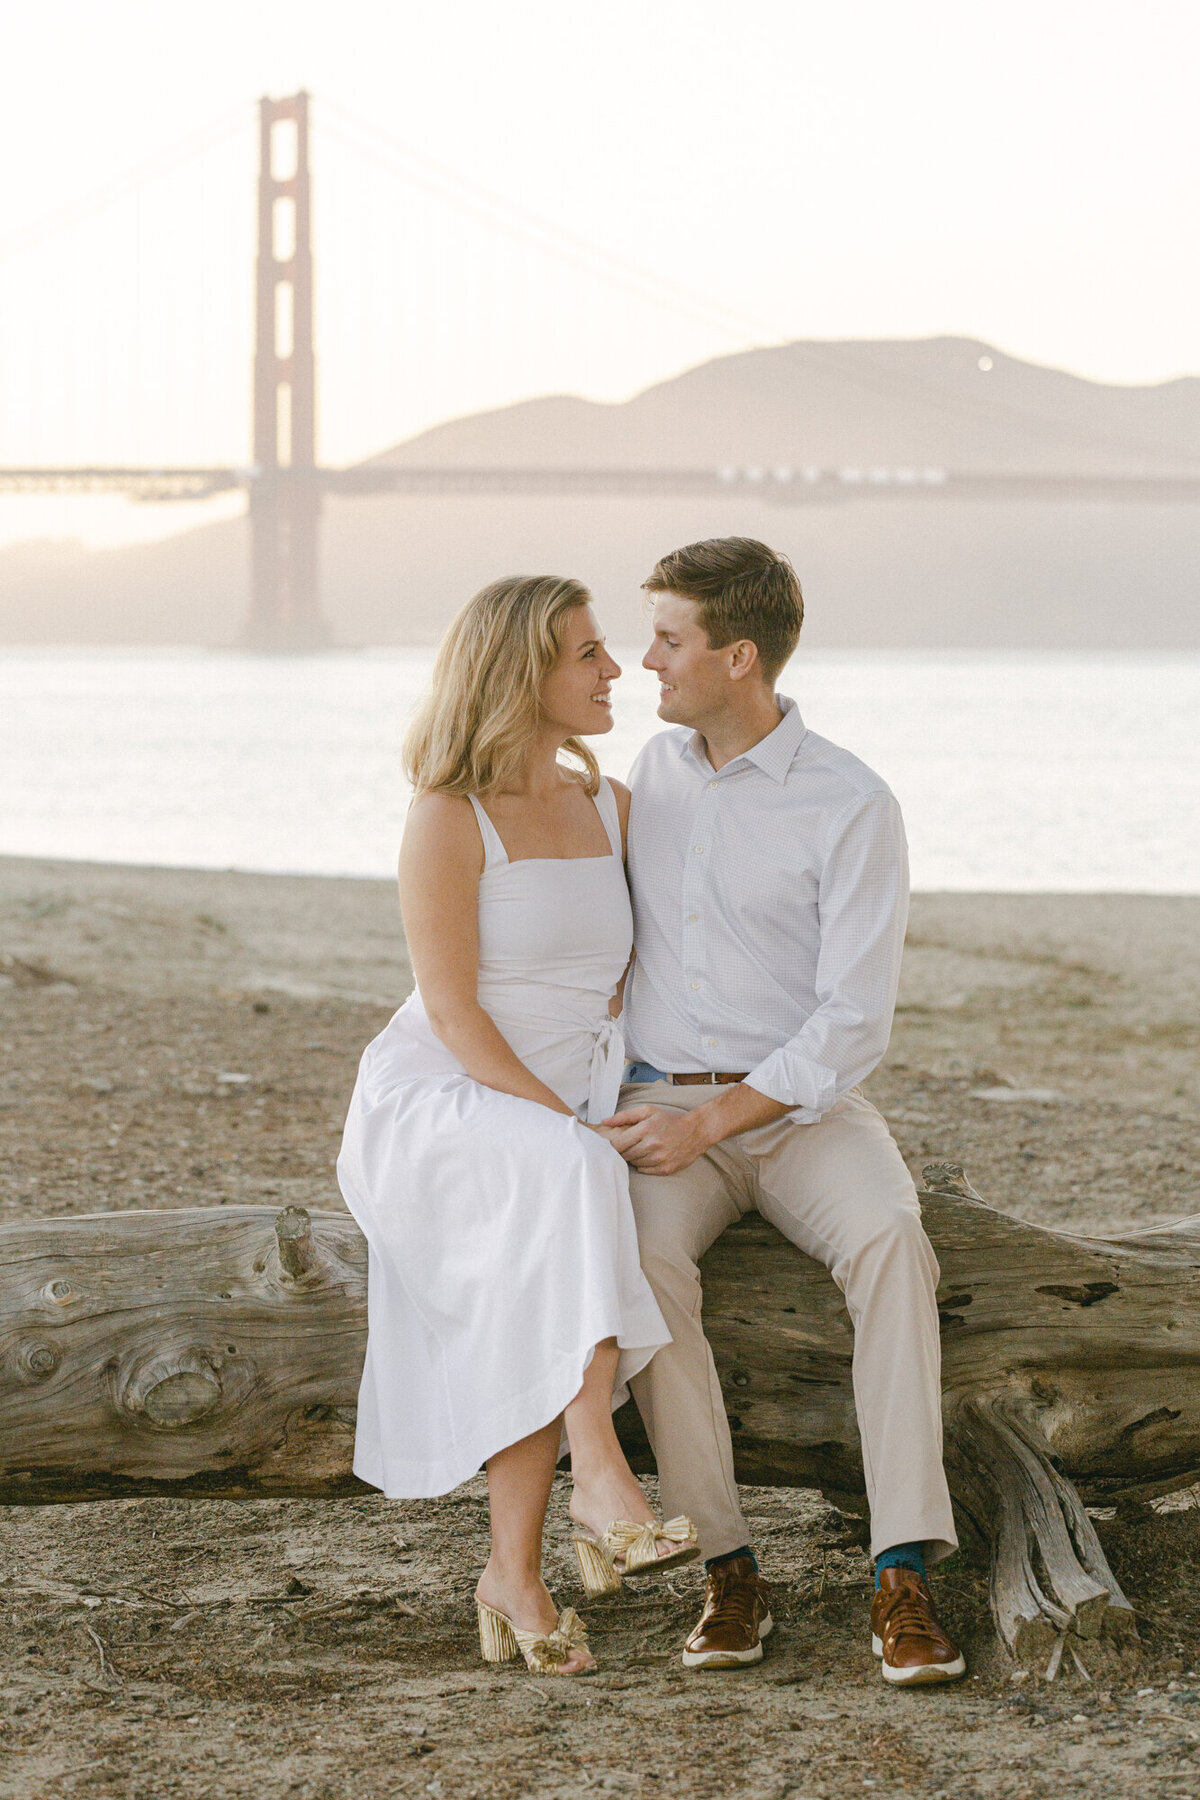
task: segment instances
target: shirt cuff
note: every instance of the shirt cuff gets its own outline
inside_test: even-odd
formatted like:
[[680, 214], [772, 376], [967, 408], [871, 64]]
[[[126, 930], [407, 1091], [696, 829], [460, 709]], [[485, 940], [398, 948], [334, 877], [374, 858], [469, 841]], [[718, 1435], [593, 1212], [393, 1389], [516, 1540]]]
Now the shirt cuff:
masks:
[[789, 1107], [789, 1118], [796, 1124], [816, 1123], [831, 1109], [837, 1098], [837, 1075], [835, 1070], [815, 1062], [784, 1047], [774, 1052], [745, 1077], [745, 1083], [767, 1097]]

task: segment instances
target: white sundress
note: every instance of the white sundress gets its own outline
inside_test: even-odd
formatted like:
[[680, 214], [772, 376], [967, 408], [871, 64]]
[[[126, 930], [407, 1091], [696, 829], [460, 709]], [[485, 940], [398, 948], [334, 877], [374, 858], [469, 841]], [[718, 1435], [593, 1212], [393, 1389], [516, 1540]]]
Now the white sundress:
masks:
[[359, 1477], [395, 1498], [443, 1495], [475, 1474], [489, 1456], [551, 1422], [577, 1393], [595, 1343], [615, 1336], [620, 1352], [614, 1407], [626, 1397], [625, 1385], [671, 1337], [641, 1269], [625, 1162], [607, 1142], [584, 1126], [615, 1111], [623, 1061], [622, 1034], [607, 1009], [630, 954], [632, 923], [615, 796], [606, 780], [595, 799], [611, 846], [607, 857], [509, 860], [496, 829], [472, 796], [486, 854], [479, 892], [479, 1000], [518, 1057], [575, 1112], [572, 1118], [476, 1082], [434, 1033], [416, 991], [363, 1053], [344, 1133], [337, 1173], [347, 1205], [369, 1241], [368, 1344], [359, 1397], [354, 1468]]

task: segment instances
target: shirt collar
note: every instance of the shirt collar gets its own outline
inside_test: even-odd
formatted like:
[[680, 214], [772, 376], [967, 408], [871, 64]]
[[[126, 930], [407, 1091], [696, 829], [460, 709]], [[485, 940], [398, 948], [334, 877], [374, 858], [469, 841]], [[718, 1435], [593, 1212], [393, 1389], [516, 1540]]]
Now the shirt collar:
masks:
[[[718, 774], [717, 778], [749, 761], [779, 784], [784, 784], [796, 753], [808, 732], [795, 701], [783, 695], [775, 695], [783, 714], [780, 724], [742, 755], [733, 759]], [[711, 771], [701, 734], [683, 732], [680, 737], [679, 752], [681, 756], [688, 756], [703, 769]]]

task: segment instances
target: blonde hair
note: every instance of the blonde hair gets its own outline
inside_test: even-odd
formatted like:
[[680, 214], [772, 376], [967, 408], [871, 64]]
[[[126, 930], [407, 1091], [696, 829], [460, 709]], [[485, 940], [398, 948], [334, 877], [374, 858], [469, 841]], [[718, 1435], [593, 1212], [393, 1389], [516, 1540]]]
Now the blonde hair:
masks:
[[[539, 721], [539, 687], [561, 655], [563, 622], [573, 609], [591, 602], [590, 592], [577, 580], [548, 577], [509, 577], [484, 587], [456, 615], [438, 649], [430, 688], [406, 735], [403, 752], [406, 773], [416, 793], [432, 790], [454, 794], [485, 794], [517, 784]], [[571, 737], [562, 748], [582, 765], [582, 781], [589, 794], [597, 793], [601, 775], [594, 755], [580, 739]]]

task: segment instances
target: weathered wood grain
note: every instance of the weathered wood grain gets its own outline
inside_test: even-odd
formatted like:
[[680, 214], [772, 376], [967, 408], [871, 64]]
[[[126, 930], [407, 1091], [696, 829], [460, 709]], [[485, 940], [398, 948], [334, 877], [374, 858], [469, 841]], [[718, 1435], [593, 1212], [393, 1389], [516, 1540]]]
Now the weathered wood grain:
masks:
[[[366, 1247], [350, 1218], [295, 1209], [217, 1208], [33, 1221], [0, 1229], [0, 1501], [37, 1503], [148, 1493], [231, 1497], [336, 1495], [359, 1489], [351, 1470], [355, 1402], [366, 1334]], [[951, 1164], [927, 1168], [922, 1215], [940, 1261], [947, 1469], [962, 1527], [992, 1546], [994, 1613], [1003, 1639], [1022, 1656], [1036, 1654], [1063, 1635], [1128, 1637], [1133, 1619], [1084, 1508], [1122, 1493], [1146, 1497], [1180, 1487], [1200, 1475], [1200, 1218], [1115, 1240], [1083, 1239], [1035, 1227], [987, 1208]], [[825, 1272], [754, 1217], [725, 1234], [704, 1262], [705, 1314], [731, 1417], [739, 1477], [749, 1482], [818, 1486], [843, 1506], [861, 1509], [863, 1483], [851, 1384], [852, 1330], [839, 1293]], [[636, 1464], [650, 1466], [637, 1416], [627, 1408], [620, 1427]]]
[[0, 1499], [9, 1503], [147, 1493], [238, 1496], [335, 1494], [359, 1488], [350, 1470], [357, 1389], [366, 1339], [366, 1245], [349, 1216], [285, 1210], [254, 1207], [119, 1213], [23, 1223], [0, 1230]]

